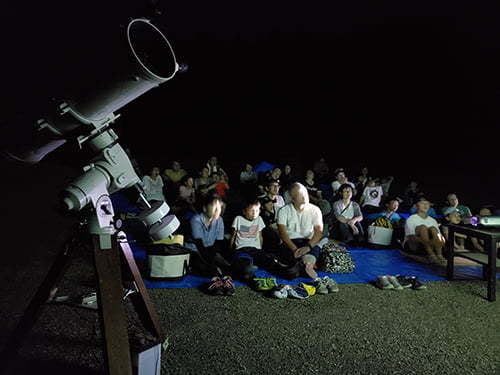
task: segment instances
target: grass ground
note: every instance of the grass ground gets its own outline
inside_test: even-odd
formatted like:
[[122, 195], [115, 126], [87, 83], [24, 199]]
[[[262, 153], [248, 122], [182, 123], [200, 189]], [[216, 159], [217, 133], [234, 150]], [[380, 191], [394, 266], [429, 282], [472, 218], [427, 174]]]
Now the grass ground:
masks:
[[500, 370], [500, 303], [488, 303], [483, 297], [485, 293], [484, 282], [442, 282], [428, 283], [428, 290], [382, 291], [369, 284], [341, 284], [339, 294], [312, 297], [307, 300], [274, 300], [245, 287], [238, 288], [234, 297], [210, 297], [195, 289], [151, 290], [150, 293], [160, 313], [162, 324], [171, 343], [162, 361], [163, 374], [272, 374], [277, 373], [322, 374], [326, 373], [363, 374], [498, 374]]
[[[238, 287], [235, 297], [210, 297], [197, 289], [151, 289], [149, 293], [159, 313], [161, 324], [170, 344], [162, 356], [162, 374], [406, 374], [500, 374], [500, 301], [491, 303], [486, 300], [486, 282], [478, 281], [428, 282], [426, 290], [382, 291], [369, 284], [340, 284], [340, 293], [323, 296], [318, 295], [305, 300], [276, 300], [245, 287]], [[25, 340], [17, 360], [15, 374], [49, 373], [56, 374], [101, 374], [103, 365], [98, 318], [95, 312], [72, 307], [48, 305], [44, 309], [33, 330]], [[61, 283], [59, 295], [87, 291], [92, 277], [92, 267], [84, 257], [76, 257]], [[16, 296], [12, 294], [0, 312], [3, 325], [0, 330], [3, 335], [12, 330], [23, 309], [15, 304]]]

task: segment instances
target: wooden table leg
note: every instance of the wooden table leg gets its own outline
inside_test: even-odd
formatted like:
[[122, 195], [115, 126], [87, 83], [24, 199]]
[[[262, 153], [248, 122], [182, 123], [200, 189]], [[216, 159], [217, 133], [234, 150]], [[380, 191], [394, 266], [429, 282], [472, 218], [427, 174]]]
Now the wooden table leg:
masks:
[[489, 252], [488, 263], [488, 299], [491, 303], [496, 300], [496, 268], [497, 252], [496, 241], [490, 238], [487, 242]]
[[448, 230], [449, 230], [448, 235], [448, 240], [446, 244], [447, 250], [447, 278], [448, 280], [452, 280], [454, 276], [454, 253], [455, 233], [453, 229], [454, 228], [449, 227]]

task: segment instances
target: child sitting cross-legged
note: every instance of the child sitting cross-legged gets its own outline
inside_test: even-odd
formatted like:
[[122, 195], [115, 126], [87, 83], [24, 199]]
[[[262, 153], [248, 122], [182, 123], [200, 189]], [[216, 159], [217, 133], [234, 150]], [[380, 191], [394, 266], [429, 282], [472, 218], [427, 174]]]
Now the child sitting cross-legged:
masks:
[[230, 242], [230, 247], [235, 250], [232, 263], [235, 276], [241, 278], [243, 282], [248, 282], [254, 278], [255, 265], [259, 267], [268, 269], [277, 263], [274, 256], [265, 252], [262, 248], [263, 242], [262, 230], [265, 228], [265, 224], [260, 215], [261, 206], [259, 200], [250, 200], [244, 204], [242, 214], [235, 217], [232, 225], [233, 233]]

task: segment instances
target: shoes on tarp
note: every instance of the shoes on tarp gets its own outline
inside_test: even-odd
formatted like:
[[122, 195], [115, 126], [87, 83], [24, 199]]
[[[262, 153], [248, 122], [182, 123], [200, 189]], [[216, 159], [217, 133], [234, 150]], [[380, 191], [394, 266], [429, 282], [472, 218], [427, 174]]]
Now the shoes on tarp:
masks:
[[293, 288], [289, 285], [288, 284], [284, 285], [281, 285], [272, 292], [272, 296], [279, 299], [286, 299], [288, 296], [288, 292]]
[[216, 295], [218, 296], [225, 295], [225, 291], [224, 288], [225, 282], [219, 277], [217, 276], [212, 278], [207, 288], [207, 292], [212, 295]]
[[229, 276], [225, 276], [220, 280], [223, 282], [223, 286], [222, 288], [225, 296], [231, 296], [235, 294], [235, 287], [232, 278]]
[[324, 279], [319, 279], [315, 284], [316, 290], [316, 294], [326, 295], [329, 292], [328, 289], [326, 282], [327, 281], [323, 278]]
[[235, 289], [233, 281], [230, 276], [226, 276], [220, 277], [217, 276], [212, 278], [207, 287], [207, 293], [216, 296], [231, 296], [235, 294]]
[[291, 298], [300, 299], [305, 299], [315, 294], [317, 289], [312, 285], [301, 283], [297, 286], [293, 287], [287, 284], [285, 285], [281, 285], [272, 292], [272, 296], [279, 299]]
[[278, 287], [278, 285], [276, 281], [276, 278], [254, 278], [253, 281], [256, 289], [260, 291], [269, 291], [274, 289]]
[[324, 276], [323, 280], [326, 285], [327, 289], [328, 289], [328, 293], [334, 293], [339, 292], [339, 288], [337, 283], [332, 279], [327, 276]]
[[316, 289], [314, 286], [303, 283], [300, 283], [299, 285], [294, 288], [291, 288], [288, 292], [288, 297], [299, 299], [305, 299], [315, 294], [316, 293]]

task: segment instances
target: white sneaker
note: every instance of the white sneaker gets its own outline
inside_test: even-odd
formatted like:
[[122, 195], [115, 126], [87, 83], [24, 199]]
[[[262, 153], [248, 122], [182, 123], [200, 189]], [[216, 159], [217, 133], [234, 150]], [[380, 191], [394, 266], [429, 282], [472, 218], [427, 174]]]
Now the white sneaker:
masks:
[[383, 290], [394, 289], [394, 285], [389, 281], [388, 276], [379, 276], [376, 283], [377, 287], [378, 287]]
[[399, 282], [395, 276], [387, 276], [388, 280], [392, 285], [395, 291], [396, 290], [402, 290], [404, 289], [402, 285]]
[[292, 287], [290, 285], [286, 284], [287, 285], [284, 285], [280, 288], [272, 292], [273, 297], [280, 299], [284, 299], [288, 297], [288, 294], [291, 289], [292, 291]]

